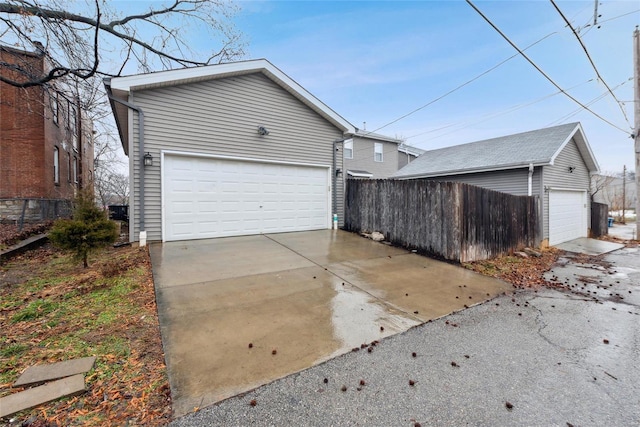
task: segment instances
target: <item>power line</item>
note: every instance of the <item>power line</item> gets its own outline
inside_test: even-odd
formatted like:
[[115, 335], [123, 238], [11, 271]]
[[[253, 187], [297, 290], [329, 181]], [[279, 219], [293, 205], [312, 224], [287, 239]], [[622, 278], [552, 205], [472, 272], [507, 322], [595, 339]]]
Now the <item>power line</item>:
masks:
[[[557, 123], [561, 123], [566, 120], [574, 116], [582, 111], [581, 108], [571, 112], [564, 116], [550, 123], [548, 126], [550, 126]], [[586, 105], [590, 106], [607, 96], [608, 92], [606, 90], [605, 92], [588, 102]], [[632, 77], [614, 87], [613, 90], [615, 90], [622, 86], [629, 81], [633, 81]]]
[[601, 81], [618, 105], [622, 113], [627, 124], [632, 128], [631, 124], [623, 107], [621, 102], [617, 98], [607, 83], [601, 75], [597, 68], [588, 51], [585, 45], [580, 37], [572, 25], [557, 5], [554, 0], [550, 0], [551, 3], [563, 19], [573, 34], [580, 44], [597, 76], [600, 81]]
[[[518, 54], [515, 54], [504, 60], [473, 78], [438, 97], [400, 117], [389, 122], [367, 133], [368, 134], [376, 132], [409, 116], [429, 106], [451, 94], [466, 86], [499, 67], [510, 60], [518, 56]], [[558, 32], [552, 32], [526, 47], [524, 50], [527, 50]]]
[[[435, 136], [429, 139], [434, 139], [454, 133], [462, 129], [485, 122], [505, 114], [507, 114], [537, 103], [562, 93], [560, 90], [531, 101], [513, 106], [501, 111], [485, 114], [480, 120], [459, 122], [413, 135], [406, 138], [408, 140], [420, 136], [455, 126], [461, 126], [456, 129]], [[594, 79], [590, 79], [567, 89], [567, 90], [571, 90], [590, 82]]]
[[469, 0], [465, 0], [485, 21], [509, 43], [512, 47], [518, 51], [520, 55], [524, 58], [541, 74], [553, 85], [566, 96], [586, 110], [601, 120], [613, 127], [627, 134], [630, 132], [614, 124], [590, 109], [563, 89], [537, 65], [519, 48], [487, 17]]

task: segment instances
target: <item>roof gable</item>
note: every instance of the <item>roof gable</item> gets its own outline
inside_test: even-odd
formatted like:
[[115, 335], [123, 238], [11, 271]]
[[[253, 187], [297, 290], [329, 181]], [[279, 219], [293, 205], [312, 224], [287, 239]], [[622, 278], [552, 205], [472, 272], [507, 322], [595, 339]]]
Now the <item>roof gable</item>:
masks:
[[[173, 86], [255, 73], [262, 73], [281, 87], [343, 132], [345, 134], [356, 134], [356, 128], [349, 122], [268, 61], [264, 59], [252, 60], [198, 67], [179, 69], [107, 79], [104, 82], [108, 92], [112, 96], [123, 101], [128, 101], [130, 92], [138, 90], [147, 90], [162, 87]], [[126, 142], [128, 124], [127, 120], [128, 114], [127, 108], [120, 104], [112, 102], [112, 106], [125, 151], [127, 151]]]
[[527, 167], [531, 164], [538, 166], [553, 165], [557, 156], [573, 138], [590, 172], [596, 172], [599, 168], [594, 156], [584, 134], [580, 123], [571, 123], [552, 127], [526, 132], [428, 151], [393, 175], [395, 177], [429, 177], [511, 169]]

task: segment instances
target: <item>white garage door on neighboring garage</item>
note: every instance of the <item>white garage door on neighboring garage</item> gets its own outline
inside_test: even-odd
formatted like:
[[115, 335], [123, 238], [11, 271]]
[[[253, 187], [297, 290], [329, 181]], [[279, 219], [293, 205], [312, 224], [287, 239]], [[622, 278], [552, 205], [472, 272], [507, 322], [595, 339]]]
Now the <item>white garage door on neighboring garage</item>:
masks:
[[320, 229], [329, 228], [329, 167], [268, 163], [253, 161], [171, 155], [165, 154], [163, 169], [163, 241], [170, 241]]
[[582, 237], [587, 237], [587, 198], [586, 191], [559, 190], [555, 189], [549, 191], [549, 244], [554, 245]]

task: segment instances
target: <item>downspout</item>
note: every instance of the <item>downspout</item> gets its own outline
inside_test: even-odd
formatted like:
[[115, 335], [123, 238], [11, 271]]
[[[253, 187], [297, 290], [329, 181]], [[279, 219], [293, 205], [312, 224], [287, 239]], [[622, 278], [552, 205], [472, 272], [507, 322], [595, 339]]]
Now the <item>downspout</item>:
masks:
[[139, 143], [139, 156], [141, 172], [140, 174], [139, 199], [140, 206], [139, 209], [139, 230], [140, 228], [139, 243], [141, 247], [146, 245], [147, 234], [145, 228], [145, 213], [144, 200], [145, 196], [144, 169], [144, 114], [141, 108], [131, 103], [115, 98], [109, 89], [108, 94], [109, 99], [113, 101], [121, 104], [137, 112], [139, 119], [138, 133]]
[[533, 163], [530, 163], [529, 165], [528, 178], [528, 196], [532, 196], [532, 177], [534, 172], [534, 168]]
[[341, 140], [334, 140], [333, 149], [333, 165], [332, 188], [332, 208], [333, 212], [332, 219], [332, 228], [337, 230], [337, 190], [337, 158], [338, 144], [342, 142]]

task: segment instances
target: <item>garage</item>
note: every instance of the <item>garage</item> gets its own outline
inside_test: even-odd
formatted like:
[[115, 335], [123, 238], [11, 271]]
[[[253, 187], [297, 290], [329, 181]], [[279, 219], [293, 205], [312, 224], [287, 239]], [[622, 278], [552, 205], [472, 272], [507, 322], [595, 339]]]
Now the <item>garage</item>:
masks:
[[326, 229], [330, 224], [330, 192], [329, 167], [322, 166], [275, 163], [254, 160], [217, 158], [168, 154], [163, 157], [162, 195], [163, 241], [187, 240], [233, 236]]
[[587, 197], [585, 191], [560, 190], [549, 190], [549, 244], [554, 245], [582, 237], [587, 237]]

